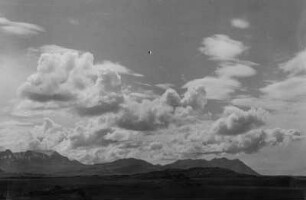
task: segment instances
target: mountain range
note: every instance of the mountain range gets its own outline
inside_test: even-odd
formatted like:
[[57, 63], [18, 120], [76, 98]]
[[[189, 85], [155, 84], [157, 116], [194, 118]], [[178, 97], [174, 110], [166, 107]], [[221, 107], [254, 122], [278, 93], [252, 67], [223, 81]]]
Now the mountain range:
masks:
[[44, 152], [33, 151], [17, 152], [14, 153], [8, 149], [4, 151], [0, 152], [0, 173], [29, 174], [59, 175], [72, 176], [101, 175], [99, 176], [112, 175], [125, 175], [145, 173], [174, 169], [206, 168], [217, 168], [229, 170], [240, 174], [259, 175], [259, 174], [238, 159], [232, 160], [225, 158], [216, 158], [209, 161], [203, 159], [191, 160], [193, 159], [179, 160], [166, 165], [155, 165], [145, 161], [133, 158], [120, 159], [112, 162], [89, 165], [83, 164], [75, 160], [71, 160], [54, 151]]

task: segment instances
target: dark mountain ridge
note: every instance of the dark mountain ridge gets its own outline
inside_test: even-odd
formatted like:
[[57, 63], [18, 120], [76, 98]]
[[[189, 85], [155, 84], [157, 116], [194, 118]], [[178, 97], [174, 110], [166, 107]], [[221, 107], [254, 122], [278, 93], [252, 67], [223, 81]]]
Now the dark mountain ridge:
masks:
[[244, 163], [238, 159], [230, 160], [226, 158], [215, 158], [211, 160], [210, 161], [202, 159], [194, 159], [179, 160], [164, 166], [164, 168], [169, 169], [167, 168], [185, 169], [202, 167], [203, 168], [215, 167], [227, 169], [231, 170], [238, 173], [245, 174], [253, 175], [257, 175], [259, 174], [249, 167]]
[[68, 169], [73, 170], [86, 166], [81, 163], [77, 161], [71, 160], [63, 156], [56, 152], [53, 152], [49, 154], [34, 151], [18, 152], [14, 153], [9, 150], [5, 150], [7, 151], [0, 152], [0, 169], [6, 172], [13, 173], [23, 173], [44, 174], [48, 174], [57, 173]]
[[126, 175], [168, 170], [169, 169], [179, 169], [202, 168], [217, 168], [229, 170], [240, 174], [255, 175], [259, 174], [253, 170], [241, 161], [237, 159], [233, 160], [230, 160], [226, 158], [218, 158], [210, 160], [210, 161], [202, 159], [192, 160], [193, 159], [179, 160], [166, 165], [155, 165], [143, 160], [132, 158], [120, 159], [112, 162], [87, 165], [81, 163], [75, 160], [71, 160], [64, 156], [63, 156], [56, 152], [43, 152], [33, 151], [17, 152], [13, 153], [11, 150], [8, 150], [0, 152], [0, 169], [7, 173], [17, 173], [22, 174], [22, 173], [71, 176], [82, 175]]

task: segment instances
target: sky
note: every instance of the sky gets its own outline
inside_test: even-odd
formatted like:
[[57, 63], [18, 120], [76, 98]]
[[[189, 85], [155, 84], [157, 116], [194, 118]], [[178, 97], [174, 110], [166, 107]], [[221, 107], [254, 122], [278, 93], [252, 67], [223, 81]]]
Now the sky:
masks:
[[88, 164], [107, 162], [122, 158], [133, 157], [155, 163], [165, 164], [181, 159], [211, 159], [217, 157], [240, 159], [261, 174], [281, 174], [306, 175], [305, 139], [306, 127], [306, 23], [305, 2], [301, 0], [281, 0], [275, 1], [253, 0], [189, 0], [20, 0], [0, 0], [0, 150], [24, 151], [28, 150], [45, 151], [54, 150], [70, 158]]

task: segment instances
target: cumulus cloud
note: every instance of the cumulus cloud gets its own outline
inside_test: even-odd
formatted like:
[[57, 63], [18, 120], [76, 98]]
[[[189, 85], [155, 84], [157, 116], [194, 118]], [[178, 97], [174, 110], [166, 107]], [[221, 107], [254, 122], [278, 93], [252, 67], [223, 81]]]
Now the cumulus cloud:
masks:
[[12, 35], [23, 36], [35, 35], [45, 31], [43, 28], [37, 25], [23, 22], [12, 21], [4, 17], [0, 17], [0, 30], [5, 33]]
[[135, 101], [131, 100], [127, 100], [122, 106], [121, 110], [118, 114], [116, 118], [116, 123], [119, 127], [130, 130], [145, 131], [153, 131], [158, 129], [167, 128], [170, 124], [181, 123], [181, 121], [188, 121], [188, 115], [193, 115], [192, 113], [202, 112], [207, 102], [206, 93], [204, 87], [190, 87], [184, 94], [182, 99], [174, 89], [168, 89], [159, 97], [152, 100], [146, 99], [140, 102]]
[[68, 138], [70, 142], [70, 147], [73, 149], [83, 148], [87, 149], [94, 148], [101, 148], [106, 147], [112, 145], [119, 145], [141, 135], [139, 132], [121, 129], [117, 127], [115, 127], [111, 124], [105, 123], [104, 118], [99, 120], [95, 120], [88, 122], [84, 125], [85, 124], [78, 124], [74, 130], [71, 133]]
[[122, 128], [130, 130], [147, 131], [151, 131], [168, 126], [171, 120], [173, 109], [172, 107], [166, 104], [161, 103], [159, 99], [151, 101], [149, 100], [145, 100], [140, 103], [136, 102], [128, 102], [125, 106], [124, 104], [123, 110], [119, 115], [117, 119], [117, 125]]
[[70, 133], [70, 130], [58, 124], [57, 124], [52, 120], [48, 118], [45, 118], [42, 124], [38, 125], [37, 125], [31, 130], [30, 131], [30, 137], [29, 139], [23, 142], [27, 143], [29, 149], [36, 150], [55, 150], [62, 151], [62, 149], [67, 147], [67, 144], [65, 144]]
[[115, 72], [106, 70], [102, 70], [99, 74], [95, 84], [89, 87], [82, 92], [79, 96], [79, 102], [77, 106], [78, 113], [82, 115], [97, 115], [108, 112], [116, 111], [119, 109], [119, 105], [124, 102], [124, 98], [121, 89], [121, 79], [119, 75]]
[[204, 38], [202, 42], [203, 46], [199, 48], [200, 51], [211, 58], [211, 59], [216, 60], [225, 61], [232, 60], [236, 59], [236, 57], [243, 53], [247, 48], [248, 47], [244, 46], [242, 42], [231, 39], [229, 36], [225, 35], [218, 34], [211, 37]]
[[[156, 129], [148, 134], [142, 130], [131, 130], [119, 127], [113, 121], [117, 116], [113, 114], [113, 119], [108, 116], [103, 116], [96, 118], [83, 121], [70, 128], [66, 128], [56, 123], [50, 119], [45, 119], [43, 123], [34, 127], [29, 131], [30, 137], [22, 137], [19, 147], [35, 150], [55, 150], [64, 155], [70, 158], [79, 160], [85, 163], [93, 163], [111, 161], [117, 159], [129, 157], [134, 157], [154, 161], [159, 163], [164, 160], [172, 160], [190, 158], [200, 158], [204, 155], [211, 154], [226, 154], [255, 153], [267, 146], [285, 145], [293, 141], [299, 140], [303, 138], [299, 131], [295, 130], [287, 130], [278, 128], [274, 129], [258, 129], [258, 126], [253, 126], [253, 129], [241, 134], [226, 134], [210, 133], [211, 121], [198, 120], [189, 122], [178, 126], [172, 125], [167, 129]], [[229, 113], [243, 112], [237, 108], [228, 108], [222, 117], [232, 115]], [[5, 143], [1, 139], [1, 146], [5, 147], [9, 147], [10, 143]], [[246, 124], [246, 120], [239, 120], [232, 123]], [[0, 130], [0, 138], [4, 139], [1, 134], [2, 130]]]
[[[174, 121], [181, 121], [186, 116], [182, 113], [187, 113], [190, 109], [196, 112], [203, 110], [206, 104], [206, 93], [203, 86], [190, 87], [184, 94], [182, 100], [178, 93], [172, 89], [166, 90], [162, 96], [151, 96], [151, 98], [144, 98], [145, 91], [141, 91], [142, 97], [137, 96], [137, 91], [130, 87], [123, 88], [123, 84], [120, 76], [118, 70], [112, 71], [110, 67], [105, 67], [93, 64], [93, 55], [89, 53], [83, 53], [56, 46], [44, 47], [44, 52], [38, 62], [37, 72], [30, 76], [27, 80], [19, 89], [19, 93], [23, 100], [19, 105], [24, 105], [25, 101], [33, 107], [25, 106], [34, 109], [33, 103], [37, 106], [47, 106], [51, 109], [54, 108], [59, 109], [61, 108], [72, 109], [77, 112], [80, 116], [98, 116], [108, 113], [115, 113], [114, 124], [123, 129], [142, 131], [151, 131], [162, 128], [166, 128]], [[47, 109], [47, 107], [39, 108], [40, 109]], [[105, 64], [110, 66], [110, 62]]]
[[189, 106], [190, 106], [195, 110], [203, 111], [207, 103], [206, 91], [205, 86], [201, 85], [196, 85], [192, 87], [188, 87], [181, 101], [182, 103], [182, 105]]
[[94, 59], [92, 54], [87, 52], [82, 53], [75, 50], [69, 49], [54, 45], [43, 46], [41, 50], [43, 52], [38, 61], [37, 71], [35, 73], [28, 77], [27, 81], [19, 87], [18, 92], [23, 99], [46, 104], [53, 102], [59, 105], [61, 104], [70, 105], [70, 107], [74, 107], [79, 115], [97, 115], [118, 110], [119, 106], [124, 100], [122, 88], [121, 76], [118, 74], [128, 74], [137, 76], [141, 76], [133, 72], [125, 67], [118, 64], [107, 61], [97, 65], [93, 63]]
[[248, 21], [244, 19], [236, 18], [235, 18], [231, 20], [231, 25], [236, 28], [242, 29], [246, 29], [250, 27], [250, 25]]
[[[161, 101], [175, 108], [176, 107], [180, 106], [181, 104], [181, 99], [178, 93], [174, 90], [170, 88], [171, 89], [167, 89], [161, 97]], [[204, 99], [206, 99], [205, 97]]]
[[220, 153], [236, 154], [243, 153], [250, 154], [255, 153], [265, 147], [270, 146], [285, 145], [292, 141], [299, 140], [301, 139], [301, 135], [299, 131], [295, 130], [288, 130], [282, 129], [276, 128], [278, 129], [267, 129], [265, 130], [261, 129], [257, 129], [249, 132], [245, 134], [234, 137], [220, 137], [211, 142], [212, 149], [215, 153], [219, 152]]
[[234, 79], [226, 77], [212, 77], [208, 76], [201, 79], [195, 79], [186, 83], [183, 87], [184, 88], [203, 87], [201, 86], [205, 87], [206, 94], [208, 99], [224, 100], [229, 98], [231, 94], [232, 94], [238, 89], [241, 87], [241, 83], [238, 81]]
[[240, 53], [218, 58], [222, 66], [216, 70], [216, 76], [210, 76], [188, 82], [184, 87], [185, 91], [181, 92], [165, 87], [165, 92], [161, 95], [134, 85], [125, 85], [121, 76], [123, 74], [134, 73], [116, 63], [111, 63], [107, 61], [98, 65], [94, 63], [92, 54], [69, 49], [57, 46], [46, 46], [39, 60], [37, 70], [18, 90], [24, 104], [31, 104], [33, 109], [52, 109], [71, 108], [81, 116], [88, 117], [78, 118], [79, 122], [72, 127], [61, 126], [48, 119], [28, 132], [31, 136], [24, 141], [32, 149], [52, 149], [70, 157], [88, 163], [109, 161], [120, 158], [133, 157], [150, 160], [177, 159], [189, 157], [195, 158], [208, 154], [227, 154], [254, 153], [267, 146], [273, 146], [290, 142], [300, 138], [298, 131], [278, 129], [264, 129], [266, 111], [256, 108], [245, 110], [235, 107], [226, 107], [220, 118], [214, 121], [209, 113], [205, 113], [207, 99], [227, 100], [233, 93], [241, 88], [241, 83], [236, 79], [251, 76], [257, 74], [250, 63], [234, 60]]
[[[67, 52], [64, 54], [43, 54], [38, 61], [37, 72], [28, 77], [27, 81], [19, 88], [19, 92], [21, 96], [30, 99], [34, 101], [42, 102], [55, 101], [68, 101], [73, 100], [76, 96], [77, 89], [80, 88], [85, 87], [86, 82], [90, 82], [90, 78], [81, 76], [77, 77], [71, 77], [71, 71], [75, 68], [77, 72], [82, 70], [87, 67], [90, 66], [92, 59], [92, 54], [84, 54], [80, 57], [76, 52]], [[85, 69], [84, 69], [84, 73], [86, 74]]]
[[215, 122], [212, 126], [210, 130], [211, 135], [212, 134], [223, 135], [238, 135], [246, 133], [251, 130], [263, 126], [265, 123], [265, 118], [267, 114], [264, 110], [252, 108], [252, 109], [245, 111], [240, 109], [236, 107], [226, 107], [224, 110], [222, 117]]
[[248, 77], [256, 75], [257, 71], [248, 65], [256, 65], [253, 63], [247, 62], [244, 63], [239, 61], [234, 63], [226, 62], [228, 63], [221, 63], [221, 67], [217, 68], [215, 72], [217, 76], [207, 76], [203, 78], [199, 79], [195, 79], [188, 82], [182, 88], [204, 87], [206, 92], [207, 99], [224, 100], [229, 99], [233, 93], [242, 88], [241, 83], [236, 79]]

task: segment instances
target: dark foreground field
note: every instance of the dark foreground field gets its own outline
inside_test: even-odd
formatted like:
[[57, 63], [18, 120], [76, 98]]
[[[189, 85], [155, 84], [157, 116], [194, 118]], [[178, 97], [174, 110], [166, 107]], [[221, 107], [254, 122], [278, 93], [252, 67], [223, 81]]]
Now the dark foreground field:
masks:
[[226, 175], [222, 177], [206, 177], [195, 178], [197, 172], [194, 173], [192, 179], [180, 173], [168, 173], [160, 175], [158, 172], [144, 175], [120, 176], [109, 176], [101, 177], [97, 176], [75, 177], [2, 177], [0, 181], [0, 195], [1, 199], [12, 199], [16, 200], [21, 199], [25, 200], [29, 199], [60, 200], [80, 199], [93, 200], [130, 199], [134, 200], [159, 199], [203, 199], [218, 200], [225, 199], [242, 200], [247, 199], [262, 200], [266, 199], [269, 200], [276, 199], [281, 200], [300, 199], [304, 199], [304, 189], [306, 182], [301, 178], [286, 177], [244, 176], [240, 176], [234, 177]]

